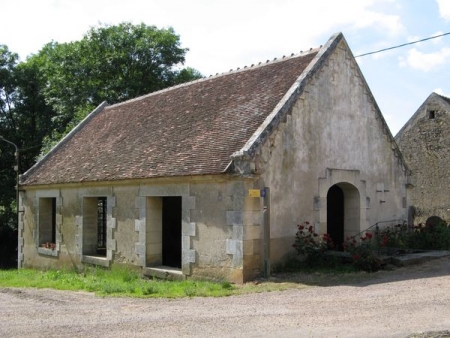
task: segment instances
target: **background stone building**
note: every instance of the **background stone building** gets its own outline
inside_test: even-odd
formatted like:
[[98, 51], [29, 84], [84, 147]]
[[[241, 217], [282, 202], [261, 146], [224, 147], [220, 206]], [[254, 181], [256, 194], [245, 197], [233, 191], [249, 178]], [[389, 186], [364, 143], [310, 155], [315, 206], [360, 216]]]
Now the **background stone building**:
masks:
[[410, 222], [423, 223], [430, 219], [439, 220], [437, 217], [448, 222], [450, 221], [450, 99], [433, 92], [424, 102], [396, 136], [396, 140], [411, 172], [411, 185], [408, 190], [409, 202], [411, 206], [410, 217]]

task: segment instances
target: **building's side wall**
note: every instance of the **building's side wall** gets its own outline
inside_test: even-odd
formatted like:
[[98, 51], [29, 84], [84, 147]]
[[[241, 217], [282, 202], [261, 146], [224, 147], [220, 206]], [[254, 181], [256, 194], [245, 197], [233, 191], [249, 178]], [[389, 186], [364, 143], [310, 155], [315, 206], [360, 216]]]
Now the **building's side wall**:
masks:
[[431, 95], [418, 111], [414, 121], [405, 129], [397, 141], [402, 152], [412, 172], [411, 177], [412, 186], [410, 190], [410, 203], [414, 208], [414, 223], [425, 222], [430, 216], [437, 216], [450, 223], [450, 167], [449, 163], [450, 155], [450, 110], [438, 95]]
[[273, 264], [291, 251], [297, 224], [306, 221], [313, 223], [317, 231], [323, 233], [327, 231], [327, 192], [332, 185], [343, 182], [349, 187], [355, 187], [359, 193], [359, 201], [354, 201], [354, 205], [359, 205], [359, 213], [354, 213], [360, 219], [351, 221], [358, 226], [348, 232], [353, 234], [381, 221], [406, 219], [406, 184], [405, 168], [393, 149], [395, 145], [385, 125], [379, 116], [352, 57], [349, 53], [345, 43], [341, 42], [316, 75], [312, 78], [286, 118], [260, 149], [257, 158], [256, 169], [261, 175], [260, 184], [271, 188], [271, 259]]
[[[117, 263], [144, 268], [161, 264], [161, 202], [165, 196], [180, 196], [182, 200], [182, 264], [181, 271], [186, 276], [228, 280], [238, 282], [242, 282], [257, 273], [260, 266], [259, 258], [260, 248], [261, 199], [248, 197], [248, 189], [253, 187], [254, 183], [250, 180], [234, 179], [223, 176], [173, 181], [169, 180], [137, 183], [117, 186], [78, 186], [38, 190], [28, 189], [22, 192], [22, 203], [24, 211], [21, 235], [21, 252], [23, 258], [20, 262], [21, 267], [46, 268], [74, 267], [81, 270], [84, 263], [97, 264], [107, 267]], [[96, 257], [83, 250], [83, 243], [89, 243], [84, 237], [89, 235], [82, 226], [88, 216], [93, 217], [95, 210], [89, 213], [89, 201], [96, 197], [107, 197], [108, 203], [107, 244], [108, 248], [106, 257]], [[39, 249], [36, 239], [39, 222], [37, 217], [39, 196], [56, 197], [62, 202], [58, 210], [59, 215], [58, 231], [60, 235], [55, 249]], [[244, 266], [251, 271], [250, 275], [244, 272]]]
[[212, 184], [200, 183], [191, 185], [191, 196], [195, 197], [196, 208], [191, 213], [191, 221], [195, 222], [197, 231], [196, 236], [192, 238], [192, 244], [196, 251], [196, 263], [192, 265], [192, 274], [200, 276], [227, 279], [240, 282], [247, 280], [251, 277], [248, 272], [254, 268], [259, 269], [259, 260], [255, 265], [251, 261], [259, 259], [259, 244], [253, 245], [255, 241], [259, 241], [261, 207], [259, 198], [248, 197], [248, 189], [254, 187], [250, 181], [231, 180]]

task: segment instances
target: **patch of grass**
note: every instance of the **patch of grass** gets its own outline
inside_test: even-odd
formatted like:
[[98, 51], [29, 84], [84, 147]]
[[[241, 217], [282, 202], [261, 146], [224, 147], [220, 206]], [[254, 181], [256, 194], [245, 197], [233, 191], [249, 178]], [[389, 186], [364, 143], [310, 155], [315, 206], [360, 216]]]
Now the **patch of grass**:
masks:
[[61, 290], [84, 291], [93, 292], [101, 296], [118, 296], [150, 298], [213, 297], [218, 297], [261, 292], [279, 291], [291, 288], [305, 287], [306, 286], [293, 283], [280, 283], [274, 282], [248, 283], [241, 285], [232, 284], [227, 281], [215, 282], [195, 280], [171, 281], [152, 279], [144, 279], [140, 277], [139, 273], [126, 268], [116, 267], [109, 269], [98, 267], [86, 267], [82, 273], [72, 270], [55, 270], [41, 271], [29, 269], [11, 270], [0, 270], [0, 287], [16, 287], [51, 288]]

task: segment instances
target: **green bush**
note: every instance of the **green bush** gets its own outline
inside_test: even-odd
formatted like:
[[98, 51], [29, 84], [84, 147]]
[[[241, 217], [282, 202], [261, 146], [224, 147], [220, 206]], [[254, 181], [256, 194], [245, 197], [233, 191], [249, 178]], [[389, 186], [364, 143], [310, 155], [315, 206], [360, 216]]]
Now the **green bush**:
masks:
[[408, 244], [411, 249], [434, 250], [450, 250], [450, 228], [445, 221], [443, 221], [435, 224], [431, 223], [425, 224], [421, 223], [413, 227], [412, 231], [409, 236]]

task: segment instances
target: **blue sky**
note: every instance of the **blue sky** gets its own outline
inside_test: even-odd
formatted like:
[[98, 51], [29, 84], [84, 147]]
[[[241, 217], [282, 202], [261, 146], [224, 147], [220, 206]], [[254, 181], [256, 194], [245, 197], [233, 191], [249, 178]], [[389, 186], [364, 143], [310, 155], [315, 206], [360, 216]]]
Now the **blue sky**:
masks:
[[[10, 50], [19, 53], [23, 61], [27, 55], [38, 52], [45, 43], [52, 41], [64, 42], [80, 39], [89, 28], [100, 23], [113, 24], [125, 21], [155, 25], [161, 28], [171, 26], [180, 35], [183, 47], [189, 47], [185, 65], [196, 68], [206, 76], [227, 71], [322, 45], [336, 32], [342, 32], [355, 55], [390, 47], [428, 37], [450, 32], [450, 0], [348, 0], [344, 1], [328, 0], [305, 1], [301, 0], [123, 0], [0, 0], [3, 15], [0, 24], [0, 44], [6, 44]], [[393, 134], [397, 132], [433, 91], [450, 97], [450, 35], [440, 38], [357, 59], [366, 80]]]

